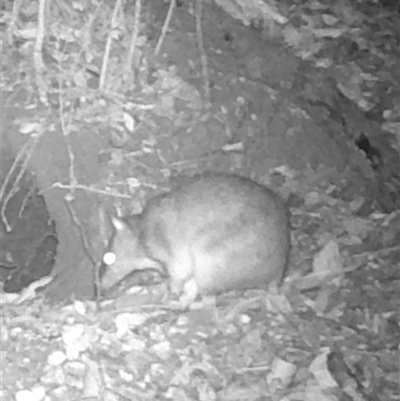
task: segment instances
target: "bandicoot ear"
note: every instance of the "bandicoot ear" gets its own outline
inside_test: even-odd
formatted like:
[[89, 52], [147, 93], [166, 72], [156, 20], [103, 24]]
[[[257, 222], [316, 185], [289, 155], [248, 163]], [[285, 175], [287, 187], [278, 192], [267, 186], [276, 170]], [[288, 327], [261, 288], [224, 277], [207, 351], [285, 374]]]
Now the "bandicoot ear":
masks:
[[104, 247], [106, 247], [108, 243], [111, 236], [112, 230], [112, 225], [110, 224], [110, 220], [109, 216], [107, 212], [103, 207], [99, 207], [96, 214], [95, 215], [95, 224], [93, 224], [99, 237], [99, 239]]
[[119, 231], [123, 231], [127, 229], [128, 228], [126, 222], [125, 222], [121, 219], [115, 216], [110, 216], [110, 219], [112, 224], [115, 229], [115, 230]]

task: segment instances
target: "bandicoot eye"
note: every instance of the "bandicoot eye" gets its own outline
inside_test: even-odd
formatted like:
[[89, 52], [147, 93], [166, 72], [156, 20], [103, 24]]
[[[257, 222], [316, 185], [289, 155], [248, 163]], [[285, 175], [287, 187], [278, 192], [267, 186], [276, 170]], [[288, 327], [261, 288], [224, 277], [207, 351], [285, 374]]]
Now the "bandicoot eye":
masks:
[[114, 264], [116, 260], [116, 256], [115, 253], [111, 252], [107, 252], [103, 257], [103, 261], [107, 266]]

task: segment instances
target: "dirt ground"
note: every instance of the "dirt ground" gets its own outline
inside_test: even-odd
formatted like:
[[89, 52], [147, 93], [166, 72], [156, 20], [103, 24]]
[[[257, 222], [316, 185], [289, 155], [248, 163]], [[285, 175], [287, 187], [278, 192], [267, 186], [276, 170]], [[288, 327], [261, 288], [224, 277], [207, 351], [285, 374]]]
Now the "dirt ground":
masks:
[[[264, 327], [262, 315], [271, 312], [265, 302], [257, 309], [238, 304], [251, 319], [248, 327], [241, 321], [232, 329], [227, 322], [211, 329], [202, 315], [188, 315], [184, 330], [198, 323], [195, 338], [216, 336], [216, 342], [192, 352], [217, 358], [218, 348], [230, 350], [223, 356], [225, 364], [236, 367], [229, 373], [224, 372], [223, 387], [253, 389], [239, 398], [215, 385], [220, 374], [204, 360], [197, 366], [219, 397], [179, 399], [262, 399], [258, 375], [236, 380], [247, 359], [259, 366], [272, 361], [277, 355], [265, 346], [266, 337], [278, 338], [294, 351], [296, 361], [302, 360], [302, 349], [331, 349], [330, 363], [335, 366], [335, 381], [351, 362], [343, 358], [343, 350], [361, 341], [367, 347], [351, 354], [358, 364], [368, 364], [361, 379], [356, 366], [343, 380], [368, 383], [360, 393], [366, 399], [375, 399], [380, 390], [388, 396], [396, 392], [394, 380], [385, 378], [385, 374], [396, 366], [393, 355], [400, 333], [395, 311], [398, 306], [399, 215], [400, 169], [396, 135], [382, 128], [389, 126], [389, 111], [397, 108], [400, 83], [393, 78], [399, 55], [391, 50], [383, 68], [375, 58], [385, 51], [371, 29], [363, 32], [362, 40], [351, 41], [354, 19], [362, 17], [367, 26], [392, 22], [392, 12], [382, 8], [374, 21], [372, 8], [353, 7], [359, 14], [350, 18], [341, 8], [279, 5], [290, 22], [284, 25], [272, 20], [265, 24], [255, 17], [246, 27], [215, 3], [202, 2], [201, 32], [198, 23], [198, 2], [178, 2], [164, 37], [161, 33], [170, 9], [170, 2], [152, 1], [144, 3], [139, 26], [135, 18], [135, 4], [128, 1], [118, 15], [113, 35], [109, 35], [113, 6], [82, 5], [83, 13], [72, 5], [52, 4], [49, 13], [42, 52], [44, 67], [41, 78], [33, 59], [33, 39], [28, 28], [36, 19], [37, 7], [22, 3], [12, 42], [3, 39], [1, 109], [1, 248], [0, 275], [5, 293], [18, 293], [49, 273], [54, 281], [38, 291], [47, 301], [94, 300], [96, 270], [112, 232], [107, 214], [125, 215], [139, 212], [148, 198], [171, 188], [180, 178], [211, 170], [236, 173], [251, 178], [275, 190], [285, 200], [291, 213], [292, 243], [286, 293], [292, 312], [281, 327]], [[317, 263], [314, 257], [323, 250], [337, 246], [346, 281], [338, 286], [297, 280], [310, 273]], [[151, 316], [149, 325], [137, 324], [138, 336], [150, 336], [172, 319], [176, 325], [181, 319], [166, 311]], [[45, 370], [48, 383], [53, 383], [47, 362], [34, 355], [25, 367], [12, 366], [6, 371], [4, 388], [11, 388], [14, 379], [36, 362]], [[194, 380], [194, 368], [184, 369], [177, 360], [156, 352], [158, 358], [166, 358], [161, 380], [167, 388], [176, 364]], [[299, 27], [308, 24], [318, 31], [323, 20], [331, 37], [304, 35]], [[138, 366], [124, 359], [136, 378], [149, 368], [149, 359]], [[126, 399], [158, 399], [154, 388], [145, 395], [125, 392]], [[179, 339], [168, 325], [168, 340], [172, 349], [180, 349]], [[365, 49], [353, 46], [378, 41], [367, 57]], [[57, 313], [46, 309], [49, 325], [56, 325]], [[350, 28], [336, 40], [333, 31], [348, 24]], [[362, 90], [370, 105], [366, 111], [360, 107]], [[76, 313], [68, 309], [59, 314], [68, 321]], [[371, 354], [380, 349], [384, 367]], [[96, 343], [97, 337], [85, 327], [85, 336]], [[8, 312], [3, 318], [13, 319], [21, 309]], [[12, 5], [3, 7], [3, 15], [11, 16]], [[27, 386], [33, 388], [39, 377], [33, 375]], [[41, 97], [40, 81], [45, 86], [46, 102]], [[313, 301], [312, 311], [306, 309], [308, 295]], [[131, 43], [135, 50], [126, 70]], [[48, 329], [63, 338], [63, 329]], [[325, 23], [335, 15], [337, 26]], [[131, 32], [137, 27], [139, 32], [133, 42]], [[111, 324], [104, 314], [99, 324]], [[14, 345], [28, 350], [31, 343]], [[36, 316], [36, 305], [26, 314]], [[286, 303], [279, 299], [280, 313]], [[162, 36], [159, 54], [155, 51]], [[245, 351], [235, 345], [239, 340]], [[112, 36], [110, 49], [105, 45]], [[78, 395], [77, 387], [70, 394]]]

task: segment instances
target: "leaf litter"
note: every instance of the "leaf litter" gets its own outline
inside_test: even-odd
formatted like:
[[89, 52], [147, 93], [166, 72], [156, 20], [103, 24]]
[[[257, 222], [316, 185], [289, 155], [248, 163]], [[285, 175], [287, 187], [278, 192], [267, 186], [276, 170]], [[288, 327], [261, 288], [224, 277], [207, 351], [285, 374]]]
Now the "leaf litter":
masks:
[[[251, 291], [244, 294], [226, 294], [198, 309], [184, 312], [156, 304], [148, 308], [148, 298], [133, 294], [121, 301], [101, 301], [100, 308], [93, 302], [75, 301], [63, 307], [50, 305], [41, 297], [30, 301], [40, 286], [30, 287], [18, 301], [2, 294], [1, 325], [1, 382], [0, 397], [5, 400], [31, 401], [50, 400], [257, 400], [390, 400], [398, 397], [399, 318], [399, 212], [364, 217], [357, 214], [361, 202], [344, 202], [336, 193], [342, 189], [326, 185], [316, 186], [309, 174], [306, 180], [290, 188], [303, 202], [292, 207], [293, 233], [293, 252], [289, 276], [282, 290], [268, 292]], [[304, 24], [299, 28], [290, 24], [283, 29], [283, 38], [296, 50], [299, 57], [327, 67], [332, 66], [332, 59], [343, 57], [339, 49], [320, 44], [323, 39], [333, 46], [338, 43], [328, 39], [341, 38], [347, 50], [355, 45], [370, 52], [367, 64], [375, 67], [383, 63], [389, 69], [374, 68], [375, 75], [361, 68], [363, 60], [345, 62], [333, 72], [343, 94], [369, 109], [384, 87], [368, 91], [373, 82], [393, 78], [398, 56], [386, 11], [366, 19], [362, 1], [357, 3], [358, 11], [346, 1], [332, 9], [314, 1], [295, 9]], [[171, 89], [153, 106], [151, 101], [125, 103], [126, 109], [153, 107], [155, 114], [168, 119], [175, 118], [174, 110], [178, 98], [195, 110], [202, 106], [197, 92], [169, 71], [160, 71], [154, 86], [148, 85], [143, 92], [150, 100], [156, 88]], [[135, 120], [117, 103], [112, 116], [115, 127], [135, 130]], [[97, 123], [111, 119], [100, 107], [81, 117]], [[386, 111], [387, 125], [396, 133], [398, 110], [394, 107]], [[20, 30], [21, 36], [35, 37], [34, 31]], [[182, 125], [186, 117], [181, 113], [174, 122]], [[155, 152], [154, 143], [149, 138], [149, 152]], [[125, 144], [125, 136], [113, 138]], [[74, 76], [77, 81], [87, 80], [82, 76]], [[82, 107], [77, 113], [89, 112]], [[330, 52], [336, 56], [325, 57]]]

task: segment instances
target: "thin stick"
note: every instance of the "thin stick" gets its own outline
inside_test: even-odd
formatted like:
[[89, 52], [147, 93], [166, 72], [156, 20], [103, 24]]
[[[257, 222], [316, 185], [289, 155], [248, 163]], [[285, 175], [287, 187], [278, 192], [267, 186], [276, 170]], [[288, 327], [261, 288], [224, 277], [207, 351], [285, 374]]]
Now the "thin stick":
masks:
[[[5, 210], [9, 200], [11, 199], [18, 190], [17, 186], [21, 180], [27, 169], [28, 163], [39, 140], [44, 133], [39, 133], [41, 134], [32, 135], [30, 139], [26, 142], [20, 152], [19, 152], [6, 176], [0, 191], [1, 209], [1, 216], [4, 223], [7, 231], [11, 231], [11, 228], [5, 215]], [[5, 197], [4, 194], [13, 174], [17, 169], [18, 165], [20, 169], [15, 179], [11, 188]], [[21, 164], [18, 163], [22, 160]]]
[[58, 182], [53, 184], [52, 184], [50, 188], [58, 188], [72, 190], [78, 190], [76, 189], [82, 190], [93, 193], [106, 196], [110, 196], [118, 198], [127, 199], [131, 199], [133, 195], [126, 194], [122, 194], [114, 191], [104, 190], [99, 189], [80, 184], [70, 185]]
[[205, 53], [203, 37], [201, 21], [202, 16], [203, 0], [196, 0], [196, 31], [198, 43], [201, 55], [202, 72], [204, 80], [204, 93], [206, 98], [209, 103], [210, 101], [210, 87], [208, 69], [208, 63], [206, 53]]
[[176, 5], [176, 0], [171, 0], [169, 9], [167, 15], [166, 19], [163, 26], [161, 35], [156, 46], [155, 53], [157, 55], [159, 54], [162, 44], [164, 40], [172, 17], [173, 11]]
[[132, 74], [132, 69], [133, 57], [135, 53], [136, 46], [137, 40], [139, 33], [141, 8], [142, 4], [141, 0], [135, 0], [135, 8], [134, 23], [131, 41], [127, 58], [125, 66], [125, 70], [124, 74], [126, 79], [123, 80], [128, 81], [127, 76], [133, 76], [133, 79], [130, 80], [132, 85], [134, 82], [134, 74]]
[[31, 137], [23, 146], [21, 150], [19, 152], [14, 160], [12, 165], [7, 174], [2, 184], [0, 191], [0, 202], [4, 202], [3, 199], [4, 194], [9, 183], [11, 179], [12, 174], [16, 171], [19, 161], [25, 156], [25, 154], [29, 152], [29, 149], [32, 145], [34, 138]]
[[48, 106], [48, 100], [46, 86], [45, 82], [43, 78], [44, 66], [42, 53], [44, 36], [45, 36], [45, 24], [46, 4], [46, 0], [39, 0], [37, 37], [36, 37], [33, 55], [34, 57], [34, 64], [36, 76], [36, 83], [38, 87], [39, 95], [41, 102]]
[[108, 63], [111, 50], [111, 47], [113, 39], [113, 30], [118, 26], [117, 22], [117, 18], [118, 12], [121, 6], [121, 0], [117, 0], [113, 13], [111, 23], [111, 28], [107, 39], [105, 51], [100, 75], [99, 86], [99, 90], [103, 89], [106, 76]]
[[59, 85], [60, 89], [59, 94], [59, 108], [61, 127], [62, 132], [66, 146], [69, 159], [69, 172], [70, 192], [65, 197], [67, 209], [73, 222], [77, 226], [82, 243], [85, 252], [93, 266], [93, 270], [92, 271], [95, 284], [98, 285], [99, 277], [98, 278], [99, 267], [90, 251], [89, 242], [86, 237], [84, 228], [78, 216], [73, 207], [73, 202], [76, 198], [75, 197], [76, 189], [78, 185], [78, 180], [75, 171], [75, 156], [72, 144], [69, 138], [69, 133], [65, 124], [63, 102], [62, 82], [60, 80]]

